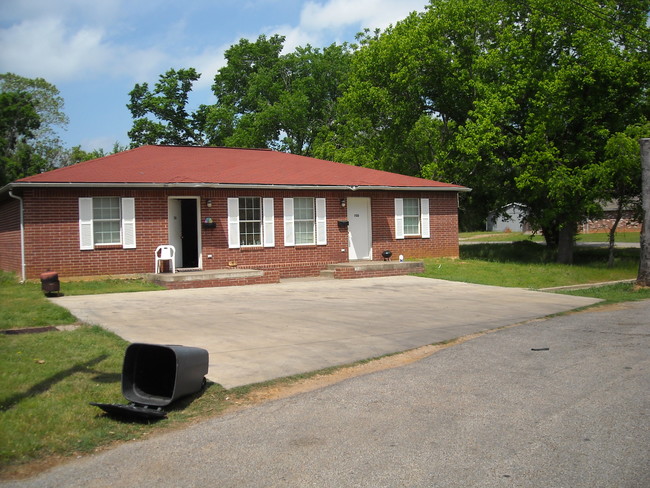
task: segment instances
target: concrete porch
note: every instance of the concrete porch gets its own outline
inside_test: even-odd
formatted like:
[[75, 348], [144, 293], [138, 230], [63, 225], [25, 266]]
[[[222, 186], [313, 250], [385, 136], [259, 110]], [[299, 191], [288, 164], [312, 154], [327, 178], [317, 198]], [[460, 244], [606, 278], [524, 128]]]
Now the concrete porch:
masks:
[[372, 277], [395, 276], [412, 274], [424, 272], [424, 265], [423, 261], [406, 261], [402, 262], [396, 261], [374, 261], [361, 260], [332, 264], [325, 270], [321, 271], [321, 276], [328, 276], [337, 279], [346, 279]]
[[[280, 283], [280, 270], [270, 269], [265, 270], [241, 268], [227, 268], [227, 269], [192, 271], [181, 271], [174, 273], [146, 274], [146, 279], [169, 289], [198, 288], [205, 287], [238, 286], [254, 284]], [[348, 262], [331, 264], [317, 276], [311, 278], [330, 279], [347, 279], [407, 275], [424, 272], [424, 265], [422, 261], [410, 261], [406, 262], [392, 261], [354, 261]]]

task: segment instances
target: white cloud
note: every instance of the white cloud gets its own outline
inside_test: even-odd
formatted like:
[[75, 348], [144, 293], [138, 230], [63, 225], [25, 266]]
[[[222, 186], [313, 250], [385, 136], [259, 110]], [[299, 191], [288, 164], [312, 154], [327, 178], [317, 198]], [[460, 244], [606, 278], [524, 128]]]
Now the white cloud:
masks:
[[350, 26], [358, 26], [362, 28], [385, 28], [404, 18], [413, 11], [422, 11], [427, 2], [422, 0], [330, 0], [324, 3], [320, 3], [313, 1], [308, 1], [304, 6], [301, 13], [300, 28], [310, 32], [326, 30], [335, 30]]
[[[232, 39], [228, 43], [211, 47], [199, 43], [179, 49], [191, 27], [183, 15], [153, 22], [151, 15], [155, 3], [147, 1], [127, 3], [123, 0], [110, 0], [95, 2], [84, 0], [0, 0], [0, 14], [3, 19], [0, 29], [0, 72], [9, 71], [28, 77], [42, 77], [54, 83], [73, 80], [95, 80], [99, 78], [125, 77], [135, 81], [152, 80], [168, 69], [193, 66], [203, 74], [195, 88], [200, 90], [209, 87], [217, 70], [225, 64], [223, 53], [229, 46], [238, 42], [240, 38]], [[427, 0], [308, 0], [302, 5], [299, 23], [263, 27], [249, 37], [253, 41], [261, 32], [269, 35], [280, 33], [286, 37], [284, 52], [291, 52], [298, 46], [309, 44], [316, 47], [322, 47], [332, 42], [352, 41], [355, 32], [365, 28], [384, 28], [404, 18], [413, 10], [423, 10]]]
[[107, 33], [103, 28], [86, 26], [75, 29], [68, 27], [61, 18], [47, 17], [42, 19], [26, 20], [0, 30], [0, 70], [14, 72], [25, 77], [42, 77], [52, 82], [67, 81], [75, 79], [94, 79], [98, 77], [126, 75], [136, 77], [149, 76], [151, 72], [156, 71], [165, 55], [156, 49], [133, 49], [111, 43], [107, 38]]
[[264, 28], [263, 32], [267, 34], [279, 33], [285, 36], [284, 52], [292, 52], [296, 47], [310, 44], [315, 47], [323, 47], [333, 42], [354, 42], [354, 35], [366, 28], [373, 30], [377, 28], [384, 29], [407, 17], [412, 11], [423, 11], [428, 2], [424, 0], [330, 0], [320, 3], [316, 1], [308, 0], [302, 7], [299, 24], [294, 26], [288, 25], [271, 26]]
[[92, 151], [98, 149], [103, 149], [106, 154], [110, 154], [112, 151], [115, 143], [125, 144], [125, 141], [120, 141], [118, 137], [104, 136], [97, 137], [84, 139], [79, 143], [82, 150], [88, 151]]
[[108, 53], [101, 42], [103, 34], [99, 29], [84, 28], [68, 35], [61, 19], [47, 18], [36, 20], [27, 20], [0, 31], [0, 65], [4, 71], [13, 71], [21, 75], [30, 77], [41, 76], [47, 79], [59, 80], [78, 75], [85, 71], [92, 71], [103, 63]]

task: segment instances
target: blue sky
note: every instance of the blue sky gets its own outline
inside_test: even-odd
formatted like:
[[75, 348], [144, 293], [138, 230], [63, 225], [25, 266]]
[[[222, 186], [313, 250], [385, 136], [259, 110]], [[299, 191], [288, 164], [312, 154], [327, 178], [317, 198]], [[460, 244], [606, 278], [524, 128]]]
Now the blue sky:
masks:
[[65, 101], [65, 112], [71, 120], [66, 130], [59, 133], [66, 147], [78, 145], [87, 150], [99, 148], [110, 150], [115, 142], [128, 144], [127, 132], [131, 126], [131, 117], [126, 107], [129, 92], [136, 83], [148, 82], [151, 86], [166, 70], [193, 67], [203, 74], [192, 93], [191, 104], [213, 102], [210, 86], [218, 69], [225, 64], [223, 52], [242, 38], [254, 40], [261, 34], [286, 36], [285, 51], [309, 44], [319, 48], [335, 42], [353, 42], [355, 34], [364, 28], [384, 28], [404, 18], [412, 11], [423, 11], [428, 0], [93, 0], [0, 0], [0, 73], [11, 72], [29, 78], [41, 77], [57, 86]]

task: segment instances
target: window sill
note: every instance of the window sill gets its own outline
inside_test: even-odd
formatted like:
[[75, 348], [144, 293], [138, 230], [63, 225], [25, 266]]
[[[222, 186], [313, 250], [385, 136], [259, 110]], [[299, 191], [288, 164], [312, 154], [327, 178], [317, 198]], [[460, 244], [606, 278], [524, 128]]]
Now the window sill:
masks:
[[240, 246], [240, 248], [239, 248], [241, 252], [251, 252], [260, 251], [264, 249], [266, 249], [261, 245], [257, 245], [253, 246]]

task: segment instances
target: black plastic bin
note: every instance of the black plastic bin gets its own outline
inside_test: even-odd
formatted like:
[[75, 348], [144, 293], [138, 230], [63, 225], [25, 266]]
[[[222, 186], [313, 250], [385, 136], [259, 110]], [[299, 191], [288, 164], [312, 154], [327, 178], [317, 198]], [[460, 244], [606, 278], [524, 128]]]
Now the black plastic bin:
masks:
[[134, 343], [127, 348], [124, 359], [122, 375], [122, 393], [126, 399], [137, 404], [153, 406], [166, 406], [178, 398], [198, 392], [204, 386], [204, 378], [208, 371], [208, 352], [200, 348], [175, 345], [158, 345]]
[[129, 345], [125, 353], [122, 372], [122, 392], [125, 398], [133, 403], [126, 405], [90, 403], [112, 414], [150, 418], [161, 418], [167, 415], [161, 408], [182, 397], [199, 392], [205, 384], [205, 376], [208, 372], [209, 356], [205, 349], [178, 345], [160, 345], [136, 343]]

